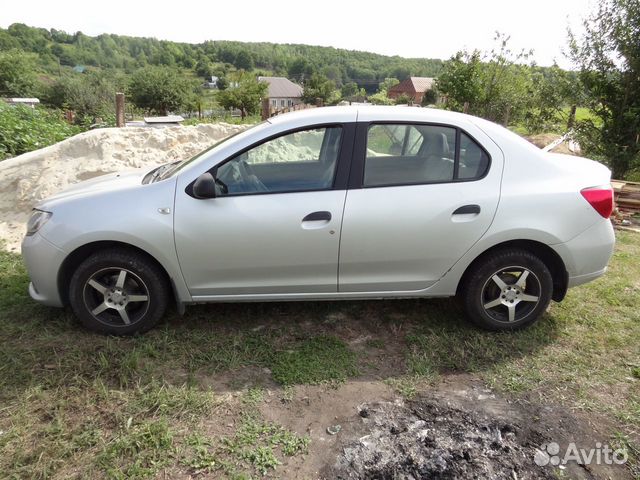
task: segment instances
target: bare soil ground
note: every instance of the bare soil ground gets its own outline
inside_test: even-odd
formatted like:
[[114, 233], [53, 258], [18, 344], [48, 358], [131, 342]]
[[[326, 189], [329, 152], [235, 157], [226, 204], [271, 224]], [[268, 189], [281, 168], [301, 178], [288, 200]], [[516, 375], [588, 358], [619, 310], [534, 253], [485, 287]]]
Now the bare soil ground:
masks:
[[298, 432], [304, 432], [311, 437], [309, 456], [292, 458], [284, 464], [280, 478], [339, 479], [410, 479], [432, 478], [445, 479], [470, 478], [521, 479], [554, 479], [559, 473], [573, 479], [616, 479], [633, 478], [625, 467], [604, 465], [581, 465], [570, 463], [560, 470], [552, 465], [538, 466], [533, 459], [544, 445], [552, 441], [558, 443], [563, 452], [571, 441], [579, 448], [591, 449], [606, 436], [606, 430], [611, 427], [607, 419], [578, 414], [558, 405], [546, 405], [499, 395], [470, 375], [451, 375], [434, 384], [422, 385], [419, 394], [413, 399], [404, 398], [383, 382], [351, 382], [337, 387], [323, 386], [296, 387], [292, 399], [284, 401], [273, 392], [273, 398], [260, 409], [266, 418]]

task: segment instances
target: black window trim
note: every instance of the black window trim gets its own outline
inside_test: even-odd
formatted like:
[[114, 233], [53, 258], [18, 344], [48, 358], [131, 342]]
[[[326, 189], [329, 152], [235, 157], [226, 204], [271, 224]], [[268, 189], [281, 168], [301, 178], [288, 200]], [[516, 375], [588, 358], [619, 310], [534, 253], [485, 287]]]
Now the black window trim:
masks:
[[[277, 138], [303, 131], [324, 128], [340, 127], [342, 130], [341, 143], [335, 169], [333, 182], [330, 188], [298, 190], [300, 189], [272, 192], [253, 192], [225, 194], [215, 198], [219, 198], [264, 195], [272, 195], [339, 190], [347, 190], [355, 145], [354, 138], [356, 134], [357, 122], [326, 122], [322, 123], [306, 125], [277, 133], [261, 139], [227, 157], [215, 166], [201, 173], [210, 173], [215, 176], [217, 169], [242, 154], [250, 150]], [[185, 187], [185, 193], [190, 196], [195, 198], [193, 191], [193, 186], [197, 179], [196, 177]]]
[[[360, 189], [383, 188], [403, 186], [430, 185], [472, 182], [481, 180], [487, 176], [491, 169], [492, 163], [492, 157], [485, 147], [472, 135], [461, 127], [455, 125], [437, 122], [427, 122], [392, 120], [388, 121], [378, 120], [380, 121], [361, 122], [357, 122], [357, 127], [354, 144], [354, 151], [348, 185], [348, 189]], [[373, 125], [410, 125], [445, 127], [454, 129], [456, 141], [454, 163], [454, 178], [450, 180], [443, 180], [427, 182], [422, 181], [416, 182], [409, 182], [364, 186], [364, 172], [366, 157], [368, 130]], [[466, 135], [484, 152], [488, 159], [487, 167], [482, 175], [474, 178], [458, 178], [460, 157], [461, 139], [462, 132]]]

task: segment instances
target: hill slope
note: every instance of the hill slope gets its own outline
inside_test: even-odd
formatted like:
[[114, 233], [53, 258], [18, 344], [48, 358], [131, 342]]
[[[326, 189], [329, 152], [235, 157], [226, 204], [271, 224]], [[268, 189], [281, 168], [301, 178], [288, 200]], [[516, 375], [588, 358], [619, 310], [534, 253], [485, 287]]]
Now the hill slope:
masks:
[[79, 65], [102, 68], [121, 69], [129, 72], [146, 65], [166, 65], [195, 70], [204, 76], [213, 67], [226, 68], [233, 67], [246, 70], [260, 69], [298, 79], [315, 71], [320, 71], [339, 83], [354, 81], [363, 86], [373, 85], [387, 77], [405, 78], [410, 75], [419, 76], [437, 76], [444, 62], [437, 59], [408, 59], [396, 56], [392, 57], [378, 54], [325, 47], [294, 44], [252, 43], [225, 41], [209, 41], [199, 44], [190, 44], [163, 40], [107, 34], [92, 37], [79, 32], [72, 34], [54, 29], [35, 28], [22, 24], [14, 24], [5, 29], [0, 29], [0, 51], [15, 48], [39, 55], [45, 70], [55, 75], [61, 68]]

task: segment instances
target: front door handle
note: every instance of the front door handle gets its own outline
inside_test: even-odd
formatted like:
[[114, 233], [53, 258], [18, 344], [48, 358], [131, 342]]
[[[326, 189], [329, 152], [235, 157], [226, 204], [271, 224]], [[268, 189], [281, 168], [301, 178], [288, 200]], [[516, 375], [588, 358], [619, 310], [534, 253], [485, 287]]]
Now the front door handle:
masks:
[[303, 222], [312, 222], [323, 221], [327, 222], [331, 220], [332, 217], [330, 212], [326, 211], [317, 211], [309, 214], [302, 219]]
[[452, 214], [453, 215], [475, 214], [480, 214], [481, 210], [480, 206], [476, 204], [472, 204], [468, 205], [465, 205], [456, 209]]

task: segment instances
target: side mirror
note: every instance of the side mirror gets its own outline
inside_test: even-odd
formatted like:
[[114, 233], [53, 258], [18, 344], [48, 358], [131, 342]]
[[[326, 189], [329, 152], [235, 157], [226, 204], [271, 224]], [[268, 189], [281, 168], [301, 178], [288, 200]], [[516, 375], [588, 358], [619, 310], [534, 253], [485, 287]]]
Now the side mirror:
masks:
[[193, 185], [193, 196], [198, 199], [207, 199], [216, 197], [216, 185], [215, 180], [213, 176], [210, 172], [205, 172], [199, 176], [196, 180]]

